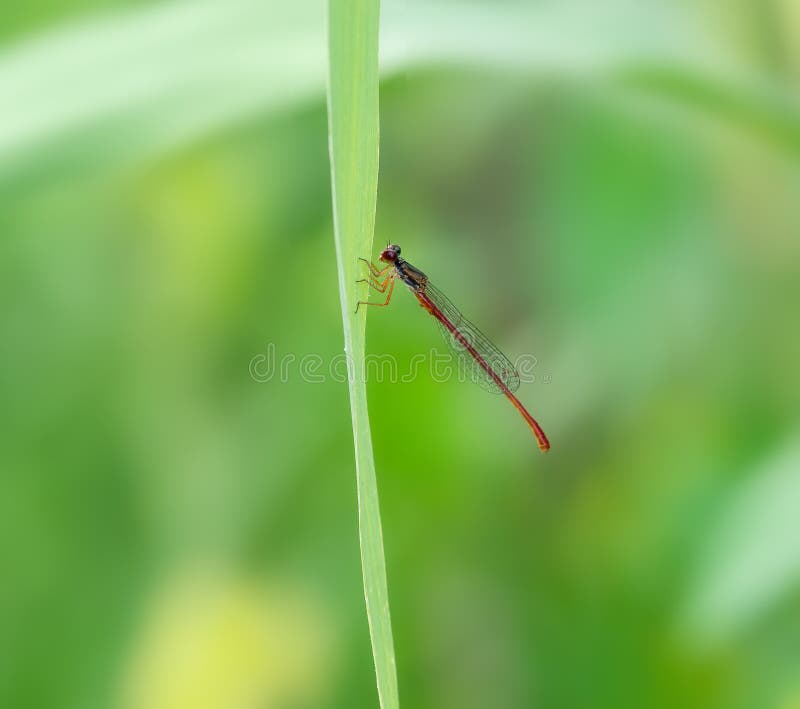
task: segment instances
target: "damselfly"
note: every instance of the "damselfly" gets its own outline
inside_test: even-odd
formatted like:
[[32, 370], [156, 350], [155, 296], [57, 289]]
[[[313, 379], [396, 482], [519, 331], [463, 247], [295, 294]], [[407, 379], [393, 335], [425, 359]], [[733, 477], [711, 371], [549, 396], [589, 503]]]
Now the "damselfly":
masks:
[[[476, 327], [468, 321], [445, 295], [431, 284], [427, 276], [400, 256], [401, 248], [390, 243], [379, 255], [379, 260], [387, 265], [381, 268], [362, 258], [369, 268], [372, 276], [360, 280], [381, 293], [386, 293], [386, 299], [382, 303], [358, 301], [356, 312], [361, 304], [382, 307], [389, 306], [396, 280], [400, 280], [407, 285], [423, 307], [436, 318], [448, 343], [456, 356], [462, 361], [472, 380], [490, 390], [505, 395], [520, 413], [535, 435], [540, 449], [545, 453], [551, 446], [545, 434], [537, 422], [513, 393], [520, 386], [520, 375], [508, 358]], [[377, 280], [385, 275], [384, 281]]]

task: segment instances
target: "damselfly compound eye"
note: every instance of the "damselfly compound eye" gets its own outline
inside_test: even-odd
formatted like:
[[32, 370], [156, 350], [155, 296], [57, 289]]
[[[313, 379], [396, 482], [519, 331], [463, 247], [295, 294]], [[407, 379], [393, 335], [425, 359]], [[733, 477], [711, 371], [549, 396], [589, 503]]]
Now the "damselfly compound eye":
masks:
[[379, 257], [379, 260], [385, 262], [394, 262], [397, 258], [400, 252], [400, 247], [394, 245], [390, 245], [382, 251]]

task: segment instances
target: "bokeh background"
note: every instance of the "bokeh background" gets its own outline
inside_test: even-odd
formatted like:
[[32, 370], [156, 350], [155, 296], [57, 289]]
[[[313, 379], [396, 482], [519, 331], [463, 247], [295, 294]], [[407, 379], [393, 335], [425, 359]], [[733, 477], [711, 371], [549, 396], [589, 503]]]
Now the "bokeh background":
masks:
[[[554, 450], [544, 457], [509, 404], [471, 384], [436, 383], [425, 369], [411, 382], [371, 381], [369, 389], [402, 703], [418, 709], [691, 707], [800, 708], [800, 6], [793, 0], [546, 2], [384, 2], [382, 10], [381, 158], [376, 243], [397, 242], [507, 353], [536, 355], [536, 380], [520, 392], [551, 438]], [[346, 384], [304, 381], [292, 361], [285, 381], [254, 382], [249, 363], [272, 345], [279, 356], [336, 358], [343, 346], [332, 233], [325, 105], [324, 5], [318, 1], [153, 2], [52, 0], [0, 7], [0, 636], [0, 705], [11, 708], [230, 709], [373, 708], [377, 703], [360, 574], [352, 443]], [[442, 343], [434, 323], [406, 292], [397, 292], [392, 308], [369, 312], [368, 350], [395, 355], [400, 368]]]

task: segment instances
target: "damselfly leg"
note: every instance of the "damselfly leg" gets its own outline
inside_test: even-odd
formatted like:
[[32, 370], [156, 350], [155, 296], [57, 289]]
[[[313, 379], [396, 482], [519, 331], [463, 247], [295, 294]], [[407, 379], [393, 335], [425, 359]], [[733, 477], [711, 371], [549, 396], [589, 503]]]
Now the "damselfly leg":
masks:
[[385, 273], [392, 267], [392, 263], [388, 265], [382, 269], [379, 268], [371, 262], [363, 257], [359, 257], [359, 260], [364, 262], [370, 270], [373, 276], [378, 277], [382, 276]]
[[374, 289], [381, 293], [385, 292], [391, 279], [392, 279], [392, 275], [388, 275], [382, 283], [379, 283], [376, 279], [368, 278], [360, 279], [356, 281], [356, 283], [365, 282]]
[[385, 301], [381, 303], [365, 301], [358, 301], [356, 311], [357, 313], [361, 304], [371, 306], [384, 307], [388, 306], [391, 300], [396, 280], [390, 275], [383, 284], [374, 284], [368, 281], [369, 286], [382, 293], [386, 291], [386, 285], [388, 282], [388, 290]]

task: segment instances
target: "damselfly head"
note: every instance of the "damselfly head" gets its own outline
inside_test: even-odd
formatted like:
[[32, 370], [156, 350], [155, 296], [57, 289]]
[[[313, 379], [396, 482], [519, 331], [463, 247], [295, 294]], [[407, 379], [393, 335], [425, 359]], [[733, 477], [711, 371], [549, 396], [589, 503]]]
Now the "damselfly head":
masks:
[[379, 260], [383, 262], [391, 263], [396, 261], [399, 256], [401, 252], [400, 246], [392, 244], [388, 244], [386, 248], [380, 253]]

